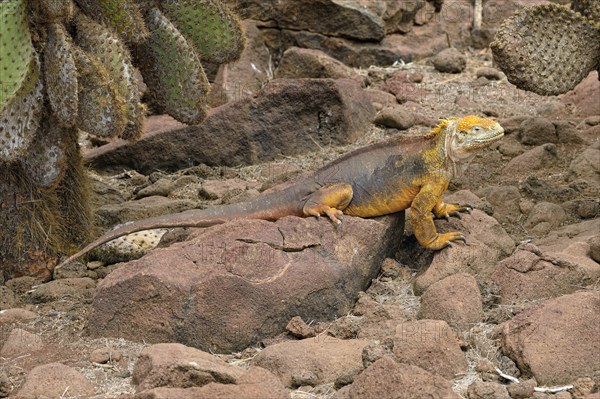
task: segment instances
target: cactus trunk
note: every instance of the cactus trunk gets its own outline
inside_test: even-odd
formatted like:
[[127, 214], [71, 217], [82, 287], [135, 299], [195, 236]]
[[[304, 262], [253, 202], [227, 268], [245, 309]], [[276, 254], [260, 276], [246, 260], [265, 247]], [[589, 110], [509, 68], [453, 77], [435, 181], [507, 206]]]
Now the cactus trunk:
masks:
[[[0, 269], [6, 279], [25, 275], [38, 277], [44, 280], [51, 278], [51, 267], [57, 263], [58, 257], [74, 247], [86, 242], [90, 231], [91, 219], [88, 197], [88, 186], [85, 182], [84, 169], [77, 142], [77, 129], [69, 128], [62, 132], [62, 143], [65, 149], [66, 164], [63, 171], [55, 183], [47, 187], [40, 183], [39, 177], [32, 173], [27, 162], [17, 162], [10, 164], [3, 164], [0, 168], [0, 231]], [[44, 134], [55, 128], [46, 124], [39, 129], [38, 134]]]

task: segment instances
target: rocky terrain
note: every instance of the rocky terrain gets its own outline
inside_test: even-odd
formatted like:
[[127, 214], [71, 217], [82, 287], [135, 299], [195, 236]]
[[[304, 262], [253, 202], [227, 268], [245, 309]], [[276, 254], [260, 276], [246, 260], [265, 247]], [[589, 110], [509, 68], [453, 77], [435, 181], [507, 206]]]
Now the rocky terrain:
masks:
[[[524, 2], [486, 2], [493, 9], [478, 32], [470, 32], [470, 19], [435, 12], [435, 2], [408, 10], [377, 8], [378, 1], [365, 1], [367, 12], [321, 0], [309, 13], [294, 8], [295, 0], [277, 2], [282, 11], [264, 1], [230, 1], [244, 17], [249, 44], [240, 61], [213, 70], [212, 112], [200, 126], [185, 126], [164, 115], [152, 115], [140, 141], [106, 143], [83, 136], [96, 211], [97, 235], [117, 224], [156, 215], [243, 201], [309, 172], [354, 149], [398, 135], [427, 133], [442, 118], [472, 114], [496, 118], [505, 129], [505, 138], [476, 157], [463, 175], [454, 180], [444, 200], [474, 205], [473, 214], [435, 222], [441, 232], [460, 230], [468, 241], [435, 253], [419, 247], [403, 214], [374, 219], [347, 218], [340, 228], [323, 219], [287, 217], [276, 222], [240, 221], [205, 229], [160, 230], [138, 234], [95, 252], [93, 260], [64, 267], [50, 282], [24, 276], [0, 282], [0, 398], [353, 398], [600, 398], [600, 82], [595, 71], [573, 91], [557, 97], [543, 97], [516, 89], [495, 66], [486, 44], [500, 21]], [[353, 24], [352, 31], [325, 16], [329, 6]], [[470, 1], [456, 1], [454, 10], [468, 10]], [[543, 388], [568, 387], [556, 393]]]

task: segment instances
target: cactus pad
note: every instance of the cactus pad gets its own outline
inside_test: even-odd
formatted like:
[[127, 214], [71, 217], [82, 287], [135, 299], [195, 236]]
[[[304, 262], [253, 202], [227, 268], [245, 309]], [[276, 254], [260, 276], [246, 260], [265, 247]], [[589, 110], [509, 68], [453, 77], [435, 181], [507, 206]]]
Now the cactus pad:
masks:
[[34, 7], [33, 16], [37, 18], [37, 23], [54, 23], [70, 21], [73, 15], [74, 9], [74, 5], [72, 0], [45, 0], [39, 1], [30, 1], [30, 7]]
[[571, 90], [593, 70], [600, 66], [600, 32], [592, 27], [585, 18], [565, 7], [552, 4], [527, 8], [505, 21], [500, 29], [491, 45], [495, 61], [507, 76], [509, 81], [522, 89], [527, 90], [543, 95], [557, 95]]
[[575, 11], [581, 13], [585, 17], [592, 21], [596, 24], [596, 29], [600, 29], [600, 0], [574, 0], [571, 5], [571, 8]]
[[33, 61], [29, 65], [28, 72], [19, 90], [0, 114], [0, 162], [8, 163], [13, 162], [25, 153], [32, 141], [39, 126], [43, 101], [43, 84], [40, 78], [40, 69], [39, 60], [34, 51], [33, 56]]
[[78, 111], [78, 86], [77, 71], [71, 50], [72, 46], [70, 38], [67, 34], [62, 24], [55, 23], [47, 25], [48, 37], [43, 57], [44, 72], [47, 94], [50, 105], [57, 118], [57, 122], [62, 126], [66, 127], [75, 125]]
[[245, 45], [242, 27], [238, 18], [217, 0], [166, 0], [161, 2], [160, 6], [165, 15], [193, 45], [196, 49], [201, 60], [205, 60], [217, 63], [227, 63], [238, 59]]
[[16, 94], [30, 71], [30, 65], [33, 59], [33, 48], [27, 20], [27, 9], [25, 0], [4, 1], [0, 1], [0, 69], [1, 73], [0, 78], [0, 113]]
[[95, 249], [93, 253], [94, 258], [106, 263], [111, 263], [124, 262], [139, 258], [146, 254], [149, 250], [153, 249], [159, 244], [162, 237], [169, 229], [154, 229], [130, 234], [107, 243]]
[[35, 184], [43, 188], [51, 188], [58, 184], [64, 174], [66, 165], [66, 157], [64, 149], [63, 139], [64, 135], [63, 130], [57, 122], [55, 118], [49, 115], [44, 115], [44, 119], [47, 121], [38, 131], [26, 154], [21, 160], [23, 168], [28, 174]]
[[78, 4], [84, 13], [95, 20], [103, 23], [115, 30], [128, 42], [133, 43], [142, 43], [148, 35], [148, 31], [144, 24], [142, 16], [138, 6], [133, 0], [76, 0]]
[[141, 10], [142, 14], [144, 14], [148, 11], [153, 8], [158, 8], [161, 0], [135, 0], [138, 5], [140, 10]]
[[152, 98], [160, 110], [167, 113], [183, 123], [196, 124], [202, 121], [206, 115], [206, 97], [209, 90], [209, 84], [199, 60], [194, 50], [180, 33], [158, 9], [151, 9], [146, 15], [146, 22], [152, 34], [145, 43], [138, 48], [135, 55], [146, 84], [150, 90]]
[[73, 54], [79, 75], [78, 108], [78, 127], [87, 132], [102, 137], [113, 137], [121, 135], [124, 131], [127, 122], [125, 101], [112, 82], [106, 69], [94, 56], [87, 53], [77, 46], [73, 46]]
[[96, 23], [84, 15], [80, 13], [75, 19], [77, 31], [76, 43], [88, 53], [93, 55], [103, 65], [107, 72], [112, 84], [126, 103], [126, 110], [127, 125], [121, 136], [127, 139], [136, 139], [141, 135], [145, 113], [145, 108], [140, 102], [141, 96], [138, 85], [138, 81], [135, 75], [129, 52], [124, 46], [117, 35], [103, 25]]

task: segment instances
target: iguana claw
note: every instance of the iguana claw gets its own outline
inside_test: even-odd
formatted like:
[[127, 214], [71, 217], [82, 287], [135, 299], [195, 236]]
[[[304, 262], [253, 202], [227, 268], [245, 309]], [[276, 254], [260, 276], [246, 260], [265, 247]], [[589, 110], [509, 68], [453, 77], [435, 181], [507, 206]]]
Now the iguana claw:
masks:
[[[457, 219], [462, 219], [462, 217], [460, 213], [458, 212], [454, 212], [453, 211], [452, 216], [459, 218]], [[449, 221], [449, 218], [448, 219]]]
[[[467, 243], [466, 238], [464, 235], [460, 235], [459, 237], [453, 239], [456, 241], [462, 241], [466, 244]], [[450, 248], [454, 248], [455, 245], [450, 241], [446, 242], [443, 248], [449, 247]]]
[[436, 218], [443, 218], [447, 220], [445, 221], [450, 221], [450, 217], [456, 217], [462, 219], [460, 212], [466, 212], [471, 214], [472, 210], [472, 206], [467, 204], [443, 204], [441, 205], [437, 204], [432, 211]]

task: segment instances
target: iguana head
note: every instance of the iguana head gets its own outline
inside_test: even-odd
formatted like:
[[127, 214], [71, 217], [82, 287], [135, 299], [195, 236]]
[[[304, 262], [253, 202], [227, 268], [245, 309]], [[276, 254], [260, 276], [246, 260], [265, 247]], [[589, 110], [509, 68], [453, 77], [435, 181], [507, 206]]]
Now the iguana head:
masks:
[[454, 119], [448, 122], [448, 128], [449, 130], [446, 137], [446, 149], [449, 158], [456, 162], [470, 158], [480, 149], [486, 147], [502, 138], [504, 134], [504, 129], [495, 121], [471, 115], [460, 119]]

